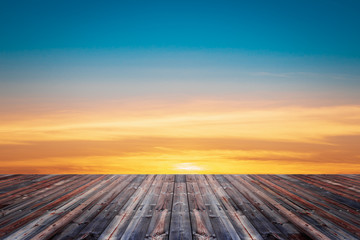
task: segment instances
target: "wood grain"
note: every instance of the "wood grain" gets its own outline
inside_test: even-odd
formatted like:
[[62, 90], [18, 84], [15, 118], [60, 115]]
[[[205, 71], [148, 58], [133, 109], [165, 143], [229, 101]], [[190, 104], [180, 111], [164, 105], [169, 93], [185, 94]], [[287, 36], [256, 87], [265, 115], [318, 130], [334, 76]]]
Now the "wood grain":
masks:
[[216, 239], [296, 239], [300, 240], [317, 239], [340, 239], [345, 240], [360, 239], [360, 175], [354, 175], [19, 175], [0, 175], [0, 239], [12, 240], [17, 239], [151, 239], [195, 239], [199, 240]]

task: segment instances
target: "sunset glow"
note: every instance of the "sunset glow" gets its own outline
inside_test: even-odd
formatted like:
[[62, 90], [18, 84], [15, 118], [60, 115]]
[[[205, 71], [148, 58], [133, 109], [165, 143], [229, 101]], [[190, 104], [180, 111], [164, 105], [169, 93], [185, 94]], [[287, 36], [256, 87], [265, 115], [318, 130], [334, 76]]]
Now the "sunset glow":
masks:
[[360, 173], [360, 33], [357, 29], [360, 21], [357, 1], [332, 1], [326, 4], [322, 1], [293, 2], [289, 1], [111, 1], [106, 4], [94, 1], [40, 1], [35, 2], [21, 1], [4, 1], [0, 10], [0, 34], [0, 173], [183, 173]]
[[[348, 143], [353, 139], [358, 140], [360, 133], [360, 107], [351, 105], [314, 107], [308, 106], [267, 106], [256, 103], [253, 108], [247, 101], [245, 108], [240, 102], [226, 101], [196, 101], [184, 103], [176, 102], [164, 104], [160, 102], [149, 102], [141, 109], [141, 103], [134, 109], [135, 101], [128, 105], [117, 103], [103, 103], [104, 108], [91, 108], [84, 106], [80, 107], [38, 112], [36, 117], [30, 113], [24, 114], [13, 112], [8, 114], [1, 120], [0, 137], [1, 141], [0, 154], [3, 158], [1, 162], [3, 172], [72, 173], [186, 173], [327, 173], [358, 172], [360, 156], [356, 145]], [[149, 105], [157, 109], [151, 112]]]

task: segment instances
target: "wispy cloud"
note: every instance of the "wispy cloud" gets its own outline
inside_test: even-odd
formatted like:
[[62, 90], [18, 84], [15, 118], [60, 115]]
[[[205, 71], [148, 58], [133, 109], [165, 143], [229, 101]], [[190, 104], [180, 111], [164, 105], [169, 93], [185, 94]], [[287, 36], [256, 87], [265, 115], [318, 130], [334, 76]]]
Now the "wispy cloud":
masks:
[[[295, 164], [306, 163], [300, 170], [309, 169], [311, 165], [332, 164], [338, 162], [343, 164], [356, 165], [358, 152], [355, 148], [349, 148], [349, 141], [340, 136], [360, 136], [360, 107], [355, 105], [317, 107], [271, 106], [254, 103], [241, 104], [235, 101], [213, 101], [170, 102], [159, 104], [152, 102], [144, 102], [124, 104], [115, 107], [116, 103], [94, 107], [69, 109], [65, 111], [45, 111], [35, 115], [31, 113], [10, 116], [1, 120], [0, 135], [1, 142], [0, 149], [1, 161], [8, 169], [15, 166], [30, 167], [50, 164], [55, 166], [72, 165], [77, 166], [79, 161], [88, 167], [96, 163], [92, 163], [102, 158], [108, 166], [114, 166], [113, 171], [122, 172], [121, 167], [116, 164], [128, 162], [131, 166], [143, 166], [150, 171], [158, 172], [177, 169], [176, 165], [185, 162], [201, 165], [201, 171], [213, 172], [217, 169], [222, 169], [226, 172], [232, 172], [231, 166], [235, 164], [244, 164], [255, 171], [261, 163], [272, 162], [274, 167], [266, 171], [281, 172]], [[165, 162], [167, 167], [157, 167]], [[83, 171], [79, 164], [78, 172]], [[279, 163], [284, 168], [277, 168]], [[220, 161], [223, 168], [218, 167]], [[290, 169], [297, 172], [295, 167]]]

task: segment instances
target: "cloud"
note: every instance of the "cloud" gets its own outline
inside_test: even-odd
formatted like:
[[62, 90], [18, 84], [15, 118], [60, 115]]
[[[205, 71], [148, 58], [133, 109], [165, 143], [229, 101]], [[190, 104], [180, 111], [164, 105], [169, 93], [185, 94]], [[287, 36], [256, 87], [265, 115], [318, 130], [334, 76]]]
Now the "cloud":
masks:
[[201, 138], [238, 138], [301, 142], [317, 142], [326, 144], [325, 138], [330, 136], [345, 135], [356, 135], [360, 133], [360, 107], [356, 106], [303, 107], [282, 107], [254, 108], [250, 106], [243, 108], [232, 102], [221, 102], [217, 104], [211, 102], [207, 104], [189, 104], [184, 106], [180, 103], [159, 106], [158, 108], [146, 109], [150, 104], [134, 109], [123, 106], [119, 108], [97, 109], [82, 111], [59, 112], [53, 111], [36, 116], [30, 115], [19, 116], [19, 119], [5, 120], [0, 127], [0, 138], [3, 143], [29, 141], [92, 140], [119, 140], [134, 137]]
[[359, 151], [354, 143], [359, 142], [360, 130], [360, 107], [355, 105], [332, 106], [320, 107], [283, 105], [279, 106], [256, 102], [240, 102], [229, 100], [196, 100], [184, 102], [178, 101], [159, 102], [147, 101], [113, 102], [107, 105], [102, 104], [94, 105], [88, 103], [80, 108], [76, 107], [66, 109], [58, 108], [45, 108], [35, 114], [30, 111], [20, 112], [10, 112], [0, 120], [0, 161], [3, 167], [3, 171], [18, 168], [20, 172], [29, 169], [63, 169], [58, 172], [94, 172], [97, 168], [109, 173], [113, 171], [130, 173], [134, 169], [144, 169], [158, 173], [175, 172], [182, 168], [177, 165], [185, 162], [197, 165], [191, 169], [208, 173], [220, 170], [225, 173], [246, 169], [254, 173], [264, 167], [265, 171], [276, 173], [293, 171], [300, 172], [310, 168], [320, 173], [322, 163], [327, 172], [342, 172], [333, 165], [338, 163], [344, 170], [355, 169], [359, 161]]
[[19, 173], [28, 173], [35, 169], [39, 173], [137, 173], [180, 173], [184, 163], [192, 166], [186, 169], [190, 172], [215, 173], [264, 173], [356, 173], [360, 163], [359, 152], [356, 144], [360, 138], [360, 134], [356, 136], [342, 136], [330, 137], [325, 140], [330, 144], [291, 142], [281, 142], [251, 139], [217, 138], [210, 139], [204, 138], [131, 138], [123, 140], [105, 141], [52, 141], [32, 142], [22, 145], [0, 145], [1, 164], [3, 173], [10, 172]]

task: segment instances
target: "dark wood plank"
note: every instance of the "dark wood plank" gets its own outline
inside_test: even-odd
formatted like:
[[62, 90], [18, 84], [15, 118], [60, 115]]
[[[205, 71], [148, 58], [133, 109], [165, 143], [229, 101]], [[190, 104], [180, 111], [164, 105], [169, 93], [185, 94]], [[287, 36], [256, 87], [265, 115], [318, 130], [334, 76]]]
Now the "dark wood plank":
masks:
[[214, 176], [221, 185], [226, 193], [228, 194], [231, 199], [229, 202], [233, 202], [236, 206], [249, 220], [252, 224], [258, 231], [264, 239], [289, 239], [289, 235], [285, 236], [276, 226], [273, 222], [268, 219], [263, 214], [263, 209], [259, 210], [255, 205], [260, 205], [259, 201], [256, 203], [248, 200], [243, 193], [238, 190], [222, 175]]
[[[20, 239], [24, 237], [31, 239], [37, 238], [35, 236], [43, 231], [47, 228], [52, 229], [62, 225], [61, 220], [62, 216], [67, 215], [72, 215], [72, 210], [76, 209], [80, 205], [89, 198], [107, 185], [112, 178], [108, 176], [104, 176], [96, 180], [91, 188], [85, 189], [81, 189], [81, 195], [78, 189], [71, 192], [72, 195], [66, 198], [62, 199], [58, 199], [58, 201], [63, 200], [61, 204], [62, 205], [42, 213], [41, 215], [36, 218], [33, 218], [31, 222], [19, 228], [8, 237], [10, 239]], [[30, 216], [34, 217], [38, 215], [39, 213]]]
[[[78, 239], [98, 239], [111, 222], [120, 212], [131, 197], [135, 193], [146, 177], [145, 175], [140, 175], [126, 187], [122, 193], [118, 195], [115, 199], [110, 202], [108, 206], [104, 209], [91, 221], [87, 221], [82, 223], [83, 227], [80, 233], [71, 233], [74, 234], [73, 238]], [[70, 238], [65, 237], [63, 238], [59, 238], [65, 240]]]
[[268, 203], [263, 199], [258, 196], [252, 191], [247, 188], [242, 182], [237, 179], [239, 178], [243, 178], [243, 176], [226, 175], [225, 177], [229, 182], [233, 186], [244, 196], [246, 200], [248, 200], [251, 204], [253, 206], [258, 210], [265, 216], [267, 220], [276, 226], [286, 237], [286, 239], [307, 239], [306, 235], [304, 235], [282, 215], [280, 214], [274, 206]]
[[99, 176], [94, 179], [86, 183], [81, 183], [81, 185], [74, 190], [70, 191], [58, 198], [54, 200], [43, 206], [35, 211], [31, 212], [27, 214], [23, 217], [15, 219], [9, 226], [9, 224], [4, 226], [5, 227], [0, 227], [0, 237], [13, 231], [20, 228], [21, 227], [31, 221], [41, 216], [47, 212], [49, 210], [58, 206], [64, 202], [79, 194], [89, 188], [95, 184], [100, 182], [100, 181], [106, 177], [107, 176]]
[[[97, 200], [99, 201], [94, 201], [88, 204], [83, 203], [78, 207], [82, 208], [80, 212], [78, 211], [76, 215], [74, 209], [68, 213], [73, 215], [71, 216], [63, 216], [62, 222], [64, 223], [64, 221], [66, 218], [72, 222], [65, 223], [61, 229], [59, 226], [59, 220], [57, 223], [58, 233], [54, 231], [55, 236], [52, 237], [52, 239], [74, 239], [86, 225], [86, 223], [94, 221], [94, 218], [108, 206], [117, 196], [121, 194], [124, 188], [137, 177], [135, 176], [116, 176], [115, 181], [114, 179], [115, 186], [111, 186], [110, 190], [106, 191], [106, 194], [102, 197]], [[100, 190], [105, 191], [105, 188]]]
[[[351, 236], [345, 232], [340, 228], [343, 228], [351, 232], [355, 232], [355, 235], [360, 235], [360, 228], [354, 225], [348, 223], [344, 220], [329, 212], [329, 208], [328, 205], [325, 205], [325, 209], [318, 201], [312, 202], [301, 197], [273, 183], [274, 178], [270, 181], [266, 179], [262, 176], [252, 176], [253, 179], [258, 179], [258, 183], [263, 185], [270, 186], [272, 190], [292, 201], [294, 203], [299, 203], [306, 207], [306, 210], [315, 212], [309, 212], [308, 215], [313, 217], [313, 219], [318, 221], [327, 225], [327, 230], [333, 235], [337, 234], [339, 238], [343, 237], [343, 239], [348, 239], [355, 236]], [[327, 219], [325, 221], [321, 219]]]
[[330, 238], [320, 231], [314, 227], [312, 226], [294, 213], [283, 206], [274, 199], [269, 196], [267, 191], [262, 191], [258, 189], [251, 184], [247, 181], [242, 178], [237, 178], [240, 182], [244, 184], [250, 191], [252, 191], [261, 198], [265, 201], [269, 203], [277, 209], [280, 214], [284, 216], [287, 220], [292, 222], [294, 225], [300, 229], [307, 235], [314, 239], [326, 239], [326, 240], [330, 239]]
[[[42, 239], [46, 239], [50, 238], [59, 232], [66, 233], [62, 230], [68, 225], [76, 218], [78, 218], [84, 215], [84, 218], [91, 220], [92, 215], [96, 214], [97, 212], [102, 210], [106, 205], [110, 201], [118, 194], [122, 191], [122, 189], [135, 177], [131, 176], [126, 179], [125, 180], [126, 176], [115, 176], [107, 181], [104, 181], [102, 185], [95, 189], [95, 194], [93, 194], [83, 202], [79, 205], [69, 211], [64, 216], [63, 214], [61, 218], [57, 219], [56, 224], [48, 226], [43, 230], [36, 235], [31, 238], [37, 240]], [[56, 212], [49, 212], [50, 215], [56, 214]], [[78, 198], [73, 200], [79, 202]], [[91, 211], [86, 211], [87, 209], [91, 209]], [[86, 193], [89, 194], [90, 190]]]
[[125, 230], [132, 218], [136, 212], [146, 194], [150, 188], [156, 176], [150, 174], [142, 183], [138, 188], [136, 192], [133, 194], [125, 205], [109, 224], [102, 234], [100, 235], [99, 239], [120, 239], [123, 234]]

